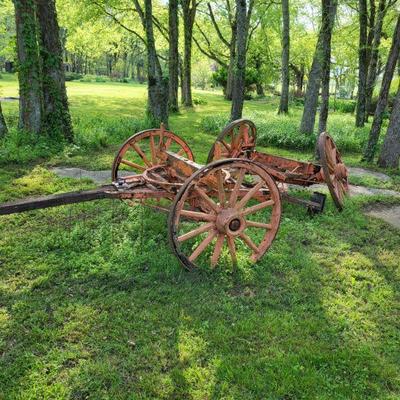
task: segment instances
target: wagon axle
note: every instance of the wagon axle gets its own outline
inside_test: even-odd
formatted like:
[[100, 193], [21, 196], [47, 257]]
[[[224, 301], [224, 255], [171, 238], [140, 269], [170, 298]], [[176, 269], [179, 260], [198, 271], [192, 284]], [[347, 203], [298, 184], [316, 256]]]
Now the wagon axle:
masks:
[[322, 164], [305, 163], [256, 151], [256, 127], [251, 121], [243, 119], [229, 124], [220, 134], [210, 150], [207, 165], [197, 164], [187, 143], [162, 125], [159, 129], [152, 129], [140, 132], [129, 138], [122, 146], [115, 157], [112, 168], [112, 184], [92, 190], [61, 194], [21, 200], [0, 205], [0, 215], [81, 202], [107, 198], [141, 202], [147, 206], [169, 211], [168, 225], [170, 242], [175, 253], [185, 268], [192, 269], [200, 265], [236, 264], [239, 252], [254, 262], [260, 259], [272, 244], [279, 228], [282, 209], [281, 200], [305, 206], [312, 214], [323, 210], [326, 196], [316, 192], [307, 200], [293, 196], [283, 189], [282, 185], [291, 184], [306, 186], [326, 182], [337, 208], [342, 210], [344, 197], [348, 187], [348, 172], [332, 139], [325, 133], [319, 137], [319, 149]]

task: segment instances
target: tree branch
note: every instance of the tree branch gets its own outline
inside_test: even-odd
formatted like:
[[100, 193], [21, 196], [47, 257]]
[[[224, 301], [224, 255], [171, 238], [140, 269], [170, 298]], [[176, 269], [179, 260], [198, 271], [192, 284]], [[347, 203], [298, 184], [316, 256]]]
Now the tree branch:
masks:
[[230, 47], [230, 43], [226, 40], [222, 34], [216, 21], [215, 18], [214, 14], [212, 10], [211, 4], [208, 2], [207, 4], [209, 11], [211, 19], [211, 20], [216, 31], [218, 36], [223, 43], [229, 48]]

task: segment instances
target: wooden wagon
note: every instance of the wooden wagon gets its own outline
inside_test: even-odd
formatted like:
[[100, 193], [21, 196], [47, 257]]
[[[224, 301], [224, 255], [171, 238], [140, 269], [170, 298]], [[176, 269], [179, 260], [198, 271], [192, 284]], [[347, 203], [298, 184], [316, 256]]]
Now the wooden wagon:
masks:
[[116, 155], [112, 167], [112, 183], [92, 190], [53, 195], [7, 203], [0, 205], [0, 214], [8, 214], [60, 205], [107, 198], [124, 200], [129, 203], [140, 202], [151, 207], [169, 212], [168, 228], [171, 247], [184, 267], [190, 270], [198, 266], [214, 268], [217, 264], [236, 264], [238, 252], [254, 262], [261, 258], [271, 245], [278, 231], [282, 212], [282, 200], [304, 205], [311, 213], [322, 212], [326, 195], [314, 192], [310, 201], [290, 195], [285, 188], [286, 184], [305, 186], [326, 183], [338, 209], [342, 210], [344, 197], [348, 189], [348, 172], [332, 139], [327, 133], [321, 134], [318, 141], [320, 163], [301, 162], [256, 151], [256, 127], [250, 120], [242, 119], [231, 123], [223, 130], [211, 148], [206, 165], [197, 164], [190, 148], [184, 140], [162, 126], [158, 129], [150, 129], [137, 133], [126, 140]]

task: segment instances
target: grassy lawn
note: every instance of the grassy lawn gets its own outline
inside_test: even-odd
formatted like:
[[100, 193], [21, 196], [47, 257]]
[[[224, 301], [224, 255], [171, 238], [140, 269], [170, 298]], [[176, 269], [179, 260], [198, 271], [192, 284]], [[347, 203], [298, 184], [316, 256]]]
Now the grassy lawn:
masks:
[[[381, 221], [364, 216], [362, 209], [372, 203], [400, 203], [397, 199], [377, 197], [349, 199], [343, 212], [338, 214], [330, 198], [323, 214], [310, 218], [301, 207], [285, 204], [280, 230], [269, 252], [254, 266], [241, 259], [237, 272], [218, 268], [214, 272], [185, 273], [169, 249], [166, 226], [166, 216], [140, 206], [128, 207], [124, 202], [105, 200], [3, 217], [0, 224], [0, 399], [371, 399], [400, 399], [400, 232]], [[52, 165], [68, 165], [96, 169], [109, 169], [119, 142], [131, 134], [131, 119], [141, 119], [145, 109], [145, 87], [132, 84], [70, 82], [68, 86], [73, 118], [83, 145], [41, 160], [5, 165], [0, 168], [0, 201], [31, 195], [60, 192], [93, 186], [89, 181], [58, 178], [46, 169]], [[196, 92], [196, 96], [208, 102], [171, 117], [171, 129], [186, 139], [200, 162], [204, 162], [215, 136], [201, 132], [201, 121], [204, 116], [227, 112], [230, 106], [218, 93]], [[262, 113], [267, 118], [276, 118], [276, 99], [247, 102], [245, 113]], [[7, 76], [0, 80], [1, 96], [16, 96], [16, 81]], [[311, 152], [266, 148], [275, 153], [306, 160], [312, 158]], [[333, 114], [330, 118], [332, 125], [353, 124], [353, 115]], [[3, 103], [7, 121], [17, 118], [17, 103]], [[346, 163], [359, 165], [360, 154], [345, 154]], [[281, 118], [299, 119], [300, 109], [295, 109], [290, 117]], [[308, 196], [301, 190], [298, 196]]]

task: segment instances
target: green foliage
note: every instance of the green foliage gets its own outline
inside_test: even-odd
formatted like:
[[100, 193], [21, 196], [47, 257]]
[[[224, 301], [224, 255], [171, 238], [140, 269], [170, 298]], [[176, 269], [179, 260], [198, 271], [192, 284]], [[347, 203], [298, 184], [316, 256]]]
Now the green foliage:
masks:
[[353, 114], [355, 111], [356, 106], [356, 102], [355, 100], [335, 99], [330, 99], [329, 105], [329, 109], [333, 111], [337, 111], [343, 113], [349, 113]]
[[65, 143], [57, 139], [46, 136], [39, 136], [32, 133], [21, 131], [15, 128], [10, 128], [8, 135], [0, 141], [0, 165], [7, 165], [10, 163], [19, 163], [24, 164], [33, 160], [44, 158], [48, 158], [62, 150]]
[[84, 75], [76, 73], [72, 72], [66, 72], [65, 75], [65, 80], [68, 81], [80, 80], [84, 77], [82, 76]]
[[[299, 124], [298, 119], [291, 116], [283, 116], [270, 113], [266, 116], [260, 112], [247, 113], [247, 117], [256, 123], [257, 129], [257, 143], [261, 146], [270, 146], [279, 147], [297, 150], [312, 150], [315, 145], [317, 137], [316, 131], [313, 135], [300, 134], [298, 128]], [[368, 133], [368, 128], [355, 128], [352, 120], [345, 123], [341, 121], [332, 120], [329, 125], [329, 133], [331, 134], [338, 146], [342, 151], [357, 152], [361, 151], [367, 139]], [[207, 133], [215, 135], [222, 130], [224, 126], [229, 122], [226, 114], [217, 114], [202, 118], [201, 123], [202, 129]]]

